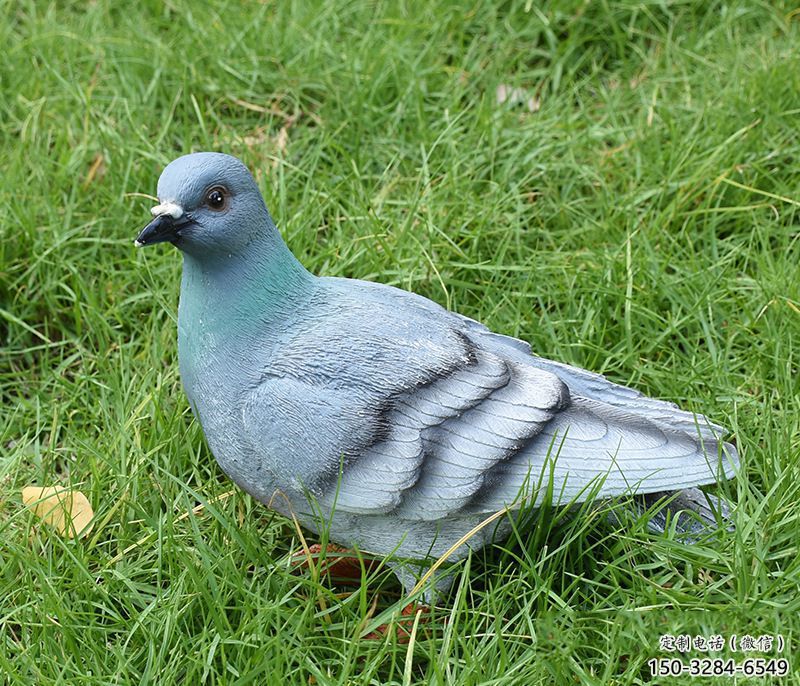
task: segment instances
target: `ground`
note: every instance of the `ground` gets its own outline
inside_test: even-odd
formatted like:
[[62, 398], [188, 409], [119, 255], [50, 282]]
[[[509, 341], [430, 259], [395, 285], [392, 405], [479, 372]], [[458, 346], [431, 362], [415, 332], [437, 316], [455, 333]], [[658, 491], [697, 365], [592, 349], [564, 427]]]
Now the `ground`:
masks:
[[[647, 660], [671, 655], [658, 644], [661, 635], [784, 635], [787, 658], [800, 652], [800, 390], [798, 382], [800, 331], [800, 15], [790, 2], [639, 0], [520, 2], [143, 2], [41, 3], [3, 2], [0, 125], [2, 159], [0, 269], [0, 682], [12, 684], [394, 684], [681, 683], [689, 678], [651, 677]], [[509, 541], [460, 565], [456, 589], [408, 643], [387, 632], [384, 641], [358, 639], [402, 608], [400, 587], [381, 569], [369, 573], [370, 583], [353, 588], [291, 570], [301, 543], [293, 526], [232, 487], [213, 461], [179, 385], [175, 324], [181, 260], [171, 247], [136, 252], [131, 242], [146, 220], [160, 169], [178, 154], [198, 150], [233, 152], [255, 170], [269, 207], [294, 253], [315, 273], [377, 280], [413, 290], [531, 344], [538, 353], [582, 366], [709, 416], [730, 428], [742, 455], [742, 472], [724, 491], [736, 501], [736, 530], [693, 545], [649, 534], [638, 520], [617, 528], [593, 511], [568, 521], [554, 512], [537, 514]], [[66, 541], [22, 506], [21, 488], [59, 483], [85, 492], [96, 512], [91, 534]]]

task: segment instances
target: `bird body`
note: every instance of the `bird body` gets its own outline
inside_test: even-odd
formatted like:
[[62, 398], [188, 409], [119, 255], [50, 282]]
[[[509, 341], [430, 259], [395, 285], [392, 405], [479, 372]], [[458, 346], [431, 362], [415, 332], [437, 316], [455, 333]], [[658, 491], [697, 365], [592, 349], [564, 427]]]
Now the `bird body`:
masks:
[[[586, 371], [534, 356], [526, 343], [496, 333], [421, 296], [382, 284], [310, 275], [285, 246], [248, 171], [237, 159], [212, 152], [181, 157], [166, 168], [159, 183], [160, 212], [139, 237], [137, 244], [169, 240], [185, 253], [178, 326], [180, 371], [185, 390], [218, 464], [237, 484], [259, 500], [298, 517], [306, 527], [317, 529], [319, 512], [326, 518], [332, 540], [373, 552], [417, 559], [444, 554], [488, 515], [526, 500], [540, 503], [545, 496], [558, 505], [598, 497], [680, 490], [732, 476], [738, 460], [734, 447], [721, 442], [722, 429], [707, 420]], [[455, 559], [488, 542], [494, 532], [484, 529], [450, 554]]]

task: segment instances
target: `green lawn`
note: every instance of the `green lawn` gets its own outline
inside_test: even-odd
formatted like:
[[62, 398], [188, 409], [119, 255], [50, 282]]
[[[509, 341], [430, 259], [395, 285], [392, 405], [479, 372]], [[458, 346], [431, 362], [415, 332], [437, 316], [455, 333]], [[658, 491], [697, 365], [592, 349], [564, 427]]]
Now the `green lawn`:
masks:
[[[800, 16], [792, 1], [554, 0], [547, 2], [211, 2], [5, 2], [0, 24], [0, 169], [0, 669], [1, 684], [572, 684], [701, 683], [688, 677], [651, 679], [646, 660], [658, 657], [661, 634], [783, 634], [786, 658], [800, 653]], [[382, 570], [355, 589], [291, 572], [290, 555], [302, 548], [294, 527], [232, 487], [216, 466], [180, 388], [175, 327], [181, 259], [171, 247], [136, 252], [131, 241], [147, 220], [159, 172], [174, 156], [199, 149], [237, 154], [255, 171], [274, 217], [296, 255], [314, 272], [382, 281], [412, 290], [531, 343], [537, 353], [582, 366], [709, 416], [732, 429], [742, 456], [742, 476], [725, 490], [737, 500], [736, 530], [690, 546], [646, 533], [641, 521], [616, 529], [595, 512], [568, 521], [552, 512], [533, 515], [530, 528], [461, 565], [455, 590], [409, 644], [359, 639], [366, 627], [402, 608], [400, 586]], [[68, 484], [86, 493], [97, 512], [93, 532], [72, 542], [43, 526], [21, 503], [20, 489], [30, 484]], [[531, 102], [497, 104], [500, 85], [523, 89]], [[800, 684], [800, 658], [789, 681]]]

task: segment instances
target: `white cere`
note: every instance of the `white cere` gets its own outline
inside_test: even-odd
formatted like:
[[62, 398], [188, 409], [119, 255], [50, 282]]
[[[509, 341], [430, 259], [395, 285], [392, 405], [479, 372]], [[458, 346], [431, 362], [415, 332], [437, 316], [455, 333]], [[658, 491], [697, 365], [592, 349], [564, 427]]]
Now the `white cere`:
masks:
[[184, 213], [183, 207], [173, 202], [165, 202], [151, 208], [151, 214], [155, 217], [157, 216], [168, 215], [175, 219], [179, 219]]

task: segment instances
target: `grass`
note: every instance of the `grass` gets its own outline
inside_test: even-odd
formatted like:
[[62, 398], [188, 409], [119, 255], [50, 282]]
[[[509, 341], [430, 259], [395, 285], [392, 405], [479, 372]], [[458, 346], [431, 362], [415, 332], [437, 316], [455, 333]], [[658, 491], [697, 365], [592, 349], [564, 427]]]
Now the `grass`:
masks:
[[[800, 94], [800, 17], [792, 2], [637, 0], [453, 3], [443, 2], [236, 3], [142, 2], [47, 3], [4, 0], [0, 36], [5, 53], [0, 76], [0, 231], [0, 682], [11, 684], [393, 684], [682, 683], [680, 678], [651, 679], [647, 665], [663, 634], [783, 634], [795, 656], [800, 645], [800, 352]], [[204, 148], [236, 153], [255, 171], [276, 220], [295, 254], [316, 273], [378, 280], [410, 289], [531, 343], [538, 353], [591, 369], [709, 416], [733, 429], [744, 468], [729, 490], [737, 500], [736, 530], [690, 546], [646, 533], [640, 521], [615, 529], [594, 513], [572, 520], [542, 512], [506, 543], [466, 560], [453, 593], [417, 631], [414, 643], [357, 640], [370, 618], [399, 609], [400, 587], [382, 572], [355, 590], [290, 571], [290, 555], [301, 547], [292, 525], [234, 489], [217, 468], [181, 391], [174, 340], [180, 261], [171, 249], [136, 252], [131, 241], [146, 220], [160, 169], [178, 154]], [[88, 538], [69, 542], [43, 526], [21, 505], [20, 489], [31, 483], [70, 485], [87, 493], [96, 511], [96, 526]], [[539, 107], [497, 105], [495, 93], [500, 84], [523, 88]]]

